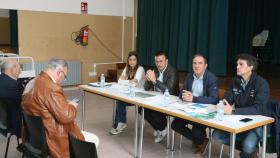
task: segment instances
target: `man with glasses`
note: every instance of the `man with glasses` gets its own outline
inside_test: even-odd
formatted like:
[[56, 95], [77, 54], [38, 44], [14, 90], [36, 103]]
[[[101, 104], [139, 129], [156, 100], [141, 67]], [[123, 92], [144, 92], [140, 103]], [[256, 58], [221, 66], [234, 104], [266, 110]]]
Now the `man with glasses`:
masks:
[[[25, 89], [23, 93], [22, 104], [23, 110], [33, 115], [40, 116], [42, 117], [43, 123], [45, 128], [48, 147], [51, 157], [57, 158], [58, 157], [69, 158], [68, 132], [69, 133], [82, 140], [86, 139], [76, 124], [75, 120], [77, 113], [77, 109], [78, 103], [74, 101], [68, 101], [64, 94], [62, 87], [60, 86], [61, 82], [67, 78], [68, 70], [68, 65], [66, 61], [62, 59], [51, 59], [48, 63], [46, 69], [39, 74], [36, 78], [32, 80], [27, 84]], [[91, 138], [96, 145], [98, 145], [98, 138], [92, 134]]]
[[[179, 91], [179, 83], [177, 71], [170, 65], [168, 63], [168, 57], [166, 53], [162, 51], [158, 51], [155, 55], [155, 60], [156, 68], [148, 70], [146, 74], [146, 78], [147, 80], [144, 85], [144, 89], [147, 90], [152, 90], [164, 93], [166, 89], [168, 90], [171, 95], [178, 95]], [[145, 109], [145, 120], [147, 120], [154, 129], [155, 130], [153, 134], [156, 137], [154, 141], [157, 143], [161, 142], [163, 140], [167, 133], [166, 128], [167, 122], [166, 115], [162, 113], [148, 109]]]

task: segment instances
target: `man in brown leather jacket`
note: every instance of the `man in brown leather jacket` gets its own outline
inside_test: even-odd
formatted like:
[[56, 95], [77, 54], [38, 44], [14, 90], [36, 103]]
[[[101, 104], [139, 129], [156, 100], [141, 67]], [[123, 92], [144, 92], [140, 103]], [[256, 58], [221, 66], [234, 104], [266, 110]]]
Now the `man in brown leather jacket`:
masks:
[[56, 158], [69, 158], [68, 132], [69, 132], [80, 139], [84, 141], [84, 137], [77, 125], [76, 126], [75, 120], [77, 113], [77, 108], [78, 104], [72, 101], [72, 102], [67, 101], [62, 88], [60, 85], [61, 82], [66, 79], [68, 71], [68, 65], [66, 61], [62, 59], [51, 59], [48, 64], [45, 70], [40, 73], [37, 77], [29, 82], [26, 87], [23, 94], [22, 101], [22, 106], [23, 110], [32, 115], [41, 116], [45, 128], [48, 147], [51, 157]]

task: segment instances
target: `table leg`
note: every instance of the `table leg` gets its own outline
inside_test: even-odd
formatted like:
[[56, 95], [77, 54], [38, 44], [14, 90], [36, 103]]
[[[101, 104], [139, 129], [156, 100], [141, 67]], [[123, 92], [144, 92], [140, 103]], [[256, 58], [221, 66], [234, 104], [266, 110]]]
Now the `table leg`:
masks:
[[169, 149], [170, 147], [170, 116], [167, 116], [167, 139], [166, 137], [167, 141], [166, 148]]
[[212, 142], [212, 130], [209, 126], [208, 130], [209, 128], [209, 147], [208, 154], [208, 158], [211, 158], [211, 154]]
[[264, 125], [263, 128], [263, 141], [262, 154], [262, 158], [265, 158], [266, 156], [266, 150], [267, 136], [267, 125]]
[[235, 145], [235, 141], [236, 135], [235, 133], [231, 133], [230, 136], [230, 158], [234, 158]]
[[85, 115], [85, 91], [82, 91], [82, 129], [84, 132]]
[[[113, 100], [113, 105], [114, 103], [113, 108], [113, 113], [112, 124], [113, 129], [116, 121], [116, 114], [117, 104], [117, 100]], [[117, 125], [116, 124], [116, 126], [117, 126]]]
[[138, 107], [139, 106], [135, 105], [135, 129], [133, 130], [135, 130], [134, 145], [134, 157], [137, 158], [138, 150], [137, 151], [138, 147]]
[[144, 117], [145, 113], [144, 115], [145, 111], [143, 107], [142, 108], [142, 112], [141, 119], [140, 130], [139, 145], [139, 151], [138, 152], [139, 156], [137, 157], [142, 158], [142, 152], [143, 138], [144, 123]]

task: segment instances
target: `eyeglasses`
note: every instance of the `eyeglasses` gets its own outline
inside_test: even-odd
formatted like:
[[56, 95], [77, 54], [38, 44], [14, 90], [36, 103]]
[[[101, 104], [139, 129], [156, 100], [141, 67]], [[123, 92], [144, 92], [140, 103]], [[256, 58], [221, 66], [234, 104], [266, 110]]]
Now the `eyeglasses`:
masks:
[[64, 71], [61, 70], [60, 72], [62, 72], [64, 76], [65, 79], [63, 80], [66, 81], [67, 80], [67, 76]]

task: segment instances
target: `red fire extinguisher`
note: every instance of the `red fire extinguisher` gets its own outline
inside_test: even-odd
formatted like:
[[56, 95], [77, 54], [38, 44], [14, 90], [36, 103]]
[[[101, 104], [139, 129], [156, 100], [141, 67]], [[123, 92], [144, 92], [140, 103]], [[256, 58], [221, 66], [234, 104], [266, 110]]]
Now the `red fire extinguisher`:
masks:
[[81, 37], [80, 41], [81, 45], [85, 46], [88, 45], [88, 36], [89, 30], [88, 26], [89, 25], [85, 26], [82, 28], [81, 29], [81, 33], [80, 31]]

